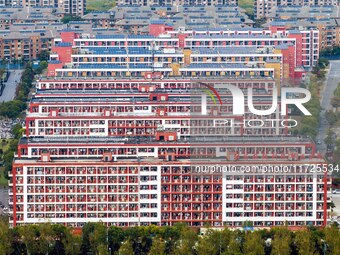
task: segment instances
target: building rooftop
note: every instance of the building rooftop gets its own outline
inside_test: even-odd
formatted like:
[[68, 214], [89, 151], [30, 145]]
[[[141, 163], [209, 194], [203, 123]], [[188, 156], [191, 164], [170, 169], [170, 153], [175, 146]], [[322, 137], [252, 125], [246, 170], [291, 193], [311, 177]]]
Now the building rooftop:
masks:
[[90, 13], [83, 16], [84, 20], [94, 20], [98, 21], [104, 19], [115, 22], [115, 27], [127, 32], [131, 26], [139, 26], [138, 31], [141, 32], [148, 32], [148, 28], [149, 24], [163, 24], [172, 26], [176, 29], [183, 27], [188, 30], [202, 27], [209, 28], [223, 27], [224, 28], [241, 28], [245, 26], [250, 27], [253, 25], [253, 21], [249, 19], [244, 10], [236, 6], [221, 5], [213, 6], [204, 6], [206, 5], [194, 6], [181, 5], [177, 6], [155, 6], [157, 5], [147, 6], [118, 5], [106, 12], [96, 13]]
[[[255, 136], [251, 137], [241, 136], [230, 136], [224, 137], [219, 136], [213, 137], [214, 136], [204, 137], [195, 136], [185, 140], [181, 140], [174, 142], [170, 142], [166, 145], [176, 144], [177, 143], [197, 145], [202, 146], [205, 144], [217, 144], [224, 143], [228, 142], [228, 145], [233, 146], [233, 144], [243, 146], [241, 145], [262, 144], [262, 145], [269, 144], [277, 144], [278, 146], [286, 144], [293, 144], [302, 146], [305, 144], [310, 144], [314, 142], [308, 137], [293, 137], [275, 136], [261, 137]], [[29, 137], [31, 138], [23, 137], [19, 140], [21, 144], [39, 144], [43, 143], [50, 144], [88, 144], [128, 144], [132, 145], [141, 143], [146, 145], [151, 142], [154, 143], [164, 143], [164, 141], [158, 141], [153, 137], [141, 137], [137, 136], [135, 137], [131, 136], [122, 138], [116, 137], [104, 137], [100, 136], [78, 137], [70, 136], [68, 137]]]

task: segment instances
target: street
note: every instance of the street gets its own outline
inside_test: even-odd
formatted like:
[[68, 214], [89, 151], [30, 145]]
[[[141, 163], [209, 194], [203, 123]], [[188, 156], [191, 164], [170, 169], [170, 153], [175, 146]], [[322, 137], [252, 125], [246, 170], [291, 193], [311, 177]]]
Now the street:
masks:
[[336, 215], [340, 216], [340, 194], [332, 194], [332, 200], [336, 207], [333, 210]]
[[319, 151], [323, 154], [325, 154], [327, 149], [324, 140], [326, 138], [329, 125], [326, 119], [325, 115], [326, 111], [330, 109], [330, 107], [331, 99], [338, 84], [340, 80], [340, 60], [333, 60], [335, 61], [330, 61], [330, 70], [326, 80], [324, 91], [321, 92], [321, 104], [322, 110], [320, 114], [319, 127], [318, 134], [316, 140], [320, 140], [322, 142], [321, 143], [317, 145]]
[[16, 87], [18, 84], [18, 83], [20, 80], [23, 70], [10, 70], [10, 75], [8, 81], [4, 84], [6, 85], [2, 95], [0, 97], [0, 102], [6, 102], [12, 100], [14, 100], [13, 99], [15, 95]]

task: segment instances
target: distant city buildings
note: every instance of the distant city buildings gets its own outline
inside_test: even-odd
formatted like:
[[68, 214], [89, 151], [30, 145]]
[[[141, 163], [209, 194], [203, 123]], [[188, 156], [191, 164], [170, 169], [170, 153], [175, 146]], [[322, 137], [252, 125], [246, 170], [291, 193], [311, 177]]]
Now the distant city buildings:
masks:
[[254, 3], [254, 15], [256, 19], [259, 19], [268, 17], [273, 11], [276, 7], [279, 7], [294, 6], [298, 8], [302, 6], [307, 6], [314, 7], [325, 6], [329, 7], [334, 6], [338, 6], [339, 2], [336, 0], [320, 0], [310, 1], [292, 0], [294, 1], [288, 0], [255, 0]]
[[[209, 30], [223, 31], [228, 29], [233, 31], [250, 29], [257, 30], [298, 31], [302, 34], [309, 49], [304, 51], [305, 61], [302, 66], [311, 66], [315, 64], [316, 56], [320, 50], [340, 44], [339, 6], [281, 6], [273, 8], [262, 28], [253, 29], [254, 23], [245, 13], [243, 9], [236, 6], [225, 5], [207, 6], [136, 6], [120, 5], [106, 12], [91, 12], [81, 17], [86, 21], [80, 22], [72, 22], [65, 26], [60, 22], [65, 12], [57, 8], [51, 7], [0, 7], [0, 35], [0, 59], [35, 59], [38, 52], [44, 49], [50, 50], [54, 38], [58, 38], [62, 30], [69, 29], [90, 37], [97, 35], [114, 34], [124, 34], [147, 35], [155, 33], [155, 27], [161, 29], [156, 33], [166, 33], [173, 30], [180, 31], [177, 33], [189, 34], [193, 30], [197, 34]], [[30, 45], [29, 53], [26, 45], [25, 54], [20, 53], [20, 44]], [[313, 33], [305, 32], [313, 29]], [[314, 48], [318, 44], [318, 49]], [[314, 62], [311, 64], [306, 62]]]
[[[62, 0], [58, 1], [50, 0], [0, 0], [0, 7], [16, 7], [20, 8], [27, 7], [37, 7], [41, 8], [45, 7], [50, 8], [56, 8], [58, 12], [61, 12], [65, 14], [72, 15], [81, 16], [85, 14], [86, 6], [86, 0]], [[30, 8], [28, 8], [28, 11], [30, 11]]]
[[115, 28], [122, 33], [145, 34], [149, 32], [149, 26], [150, 22], [156, 21], [167, 24], [175, 29], [197, 30], [201, 29], [230, 28], [252, 27], [254, 23], [245, 13], [245, 10], [234, 5], [228, 5], [206, 6], [203, 5], [193, 6], [134, 6], [117, 6], [107, 12], [93, 12], [86, 15], [83, 18], [92, 22], [95, 27], [111, 27]]
[[328, 47], [336, 46], [340, 45], [340, 6], [281, 6], [273, 9], [271, 13], [267, 17], [267, 22], [263, 27], [269, 27], [272, 25], [281, 26], [287, 28], [293, 29], [310, 28], [315, 28], [319, 30], [320, 51], [321, 50]]
[[65, 12], [65, 14], [71, 15], [80, 16], [84, 15], [86, 10], [86, 0], [62, 0], [58, 2], [57, 7], [63, 11]]
[[145, 6], [154, 6], [152, 5], [161, 6], [169, 6], [167, 7], [174, 6], [202, 6], [223, 5], [238, 5], [238, 0], [118, 0], [116, 5], [121, 5], [132, 6], [136, 5]]

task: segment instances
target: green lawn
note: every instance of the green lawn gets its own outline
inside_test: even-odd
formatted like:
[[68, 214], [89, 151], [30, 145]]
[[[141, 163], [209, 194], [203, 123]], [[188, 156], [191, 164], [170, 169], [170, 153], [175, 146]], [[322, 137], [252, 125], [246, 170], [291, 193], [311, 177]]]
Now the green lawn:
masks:
[[6, 151], [8, 149], [10, 142], [12, 139], [0, 139], [0, 148], [2, 151]]
[[115, 1], [113, 0], [87, 0], [86, 5], [87, 7], [85, 8], [89, 11], [107, 11], [115, 6]]
[[244, 8], [247, 12], [248, 13], [253, 13], [254, 1], [252, 0], [239, 0], [238, 2], [240, 7]]

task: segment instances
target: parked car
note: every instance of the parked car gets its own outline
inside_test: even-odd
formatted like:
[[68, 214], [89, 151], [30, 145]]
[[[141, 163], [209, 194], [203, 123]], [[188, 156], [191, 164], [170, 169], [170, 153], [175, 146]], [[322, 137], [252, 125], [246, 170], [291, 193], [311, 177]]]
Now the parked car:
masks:
[[340, 189], [335, 189], [331, 192], [334, 194], [340, 194]]

